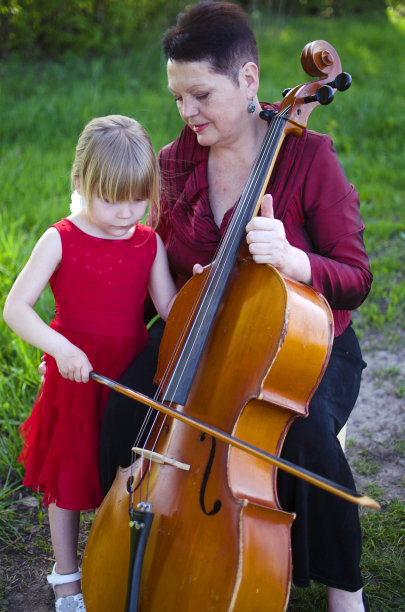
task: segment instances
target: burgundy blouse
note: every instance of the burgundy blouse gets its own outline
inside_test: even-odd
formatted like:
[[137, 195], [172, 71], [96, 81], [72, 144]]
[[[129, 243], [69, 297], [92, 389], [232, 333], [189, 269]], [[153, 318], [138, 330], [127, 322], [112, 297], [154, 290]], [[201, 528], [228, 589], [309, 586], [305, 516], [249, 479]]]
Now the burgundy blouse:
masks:
[[[310, 259], [313, 287], [325, 296], [334, 312], [335, 336], [341, 335], [350, 322], [350, 311], [361, 304], [370, 290], [372, 276], [363, 240], [364, 224], [360, 215], [358, 194], [353, 186], [349, 184], [339, 163], [330, 137], [305, 129], [302, 137], [287, 136], [281, 148], [275, 168], [266, 190], [273, 195], [275, 217], [283, 221], [287, 238], [292, 245], [305, 251]], [[227, 211], [219, 228], [215, 223], [210, 206], [208, 193], [207, 164], [209, 148], [200, 146], [194, 133], [186, 126], [176, 140], [163, 148], [158, 155], [162, 174], [162, 213], [158, 231], [164, 241], [172, 270], [177, 278], [177, 286], [182, 286], [191, 275], [194, 263], [205, 265], [211, 262], [229, 221], [233, 208]]]

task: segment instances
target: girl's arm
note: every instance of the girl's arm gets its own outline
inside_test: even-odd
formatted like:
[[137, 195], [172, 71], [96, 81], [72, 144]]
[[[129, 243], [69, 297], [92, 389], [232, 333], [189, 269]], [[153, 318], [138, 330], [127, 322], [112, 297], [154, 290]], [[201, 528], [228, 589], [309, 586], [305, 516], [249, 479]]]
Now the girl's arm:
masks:
[[166, 320], [169, 314], [172, 305], [177, 293], [176, 287], [170, 272], [166, 251], [160, 237], [156, 233], [157, 243], [157, 251], [155, 259], [151, 269], [149, 284], [149, 292], [156, 309], [162, 318]]
[[47, 325], [34, 310], [34, 306], [53, 273], [60, 263], [62, 255], [62, 248], [60, 236], [55, 228], [49, 228], [36, 244], [29, 260], [15, 282], [6, 300], [3, 313], [4, 319], [11, 329], [25, 341], [54, 357], [57, 363], [59, 371], [64, 377], [77, 382], [87, 382], [92, 367], [85, 353], [75, 346], [62, 335]]

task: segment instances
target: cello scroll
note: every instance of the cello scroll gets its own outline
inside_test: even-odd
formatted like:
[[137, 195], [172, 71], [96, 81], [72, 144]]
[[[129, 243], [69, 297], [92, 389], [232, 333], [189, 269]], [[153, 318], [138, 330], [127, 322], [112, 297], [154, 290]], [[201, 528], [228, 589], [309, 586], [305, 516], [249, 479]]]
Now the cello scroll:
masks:
[[[315, 81], [311, 81], [283, 91], [284, 98], [279, 111], [288, 109], [288, 121], [285, 130], [285, 134], [290, 133], [300, 136], [307, 123], [309, 116], [314, 108], [319, 104], [324, 105], [331, 103], [334, 97], [334, 90], [345, 91], [350, 87], [352, 80], [350, 74], [342, 72], [340, 59], [334, 47], [324, 40], [317, 40], [307, 44], [301, 54], [301, 63], [304, 70], [311, 77], [320, 77]], [[264, 110], [260, 116], [264, 119], [270, 120], [274, 112]]]

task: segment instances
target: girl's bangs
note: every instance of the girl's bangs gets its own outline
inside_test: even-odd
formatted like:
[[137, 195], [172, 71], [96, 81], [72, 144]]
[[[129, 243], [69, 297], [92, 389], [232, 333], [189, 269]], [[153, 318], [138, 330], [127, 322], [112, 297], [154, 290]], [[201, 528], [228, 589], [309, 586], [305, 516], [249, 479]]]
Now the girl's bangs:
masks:
[[140, 164], [135, 164], [133, 159], [115, 159], [109, 161], [108, 168], [104, 166], [100, 173], [98, 189], [98, 197], [105, 200], [112, 202], [135, 201], [137, 199], [149, 199], [151, 191], [151, 182], [153, 178], [150, 173], [142, 171]]

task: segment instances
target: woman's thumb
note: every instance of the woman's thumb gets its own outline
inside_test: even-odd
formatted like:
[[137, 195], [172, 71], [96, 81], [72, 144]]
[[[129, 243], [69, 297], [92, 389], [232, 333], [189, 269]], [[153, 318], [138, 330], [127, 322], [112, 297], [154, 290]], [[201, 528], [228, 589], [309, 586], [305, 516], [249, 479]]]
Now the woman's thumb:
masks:
[[269, 194], [265, 194], [262, 200], [261, 209], [261, 216], [269, 218], [274, 218], [273, 205], [273, 200], [271, 195]]

